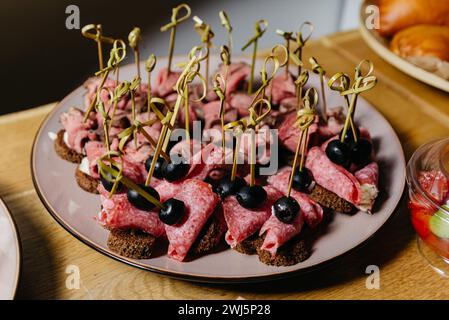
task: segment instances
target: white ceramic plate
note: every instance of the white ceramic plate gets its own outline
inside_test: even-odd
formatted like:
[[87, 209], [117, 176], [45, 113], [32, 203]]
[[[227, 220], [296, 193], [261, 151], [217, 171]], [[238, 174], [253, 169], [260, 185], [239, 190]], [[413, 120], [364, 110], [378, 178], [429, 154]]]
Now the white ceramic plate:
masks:
[[20, 273], [21, 257], [20, 242], [15, 224], [9, 211], [4, 202], [0, 198], [0, 300], [10, 300], [14, 299], [18, 283]]
[[[373, 136], [380, 166], [380, 185], [381, 193], [373, 215], [359, 213], [353, 216], [336, 215], [324, 234], [315, 241], [311, 257], [302, 263], [288, 267], [272, 267], [262, 264], [256, 256], [246, 256], [229, 249], [218, 253], [208, 255], [189, 262], [181, 263], [162, 256], [146, 260], [135, 260], [122, 257], [109, 250], [106, 244], [108, 232], [93, 220], [100, 208], [99, 196], [87, 193], [78, 187], [74, 177], [76, 165], [60, 159], [53, 150], [53, 141], [48, 137], [49, 132], [58, 132], [61, 128], [58, 119], [59, 115], [73, 106], [83, 107], [83, 88], [79, 87], [60, 102], [44, 121], [38, 132], [33, 146], [31, 164], [33, 180], [38, 194], [52, 216], [65, 228], [76, 237], [93, 248], [120, 261], [140, 268], [191, 280], [213, 282], [238, 282], [261, 281], [311, 270], [344, 254], [360, 245], [374, 234], [388, 219], [393, 212], [403, 193], [405, 178], [405, 163], [401, 145], [393, 129], [380, 113], [363, 98], [359, 99], [356, 121], [368, 129]], [[135, 73], [135, 66], [129, 65], [121, 68], [120, 76], [131, 81]], [[344, 101], [338, 94], [328, 91], [329, 106], [343, 105]], [[319, 79], [312, 73], [309, 84], [318, 87]], [[219, 60], [214, 56], [211, 60], [211, 70], [216, 70]], [[158, 72], [159, 66], [166, 66], [166, 59], [159, 59], [154, 74]]]
[[389, 42], [378, 34], [376, 30], [368, 30], [365, 24], [366, 16], [365, 10], [368, 5], [375, 5], [376, 0], [365, 0], [361, 7], [360, 16], [360, 28], [362, 37], [371, 48], [374, 51], [383, 59], [398, 69], [410, 76], [429, 85], [444, 91], [449, 92], [449, 81], [433, 73], [419, 67], [404, 59], [397, 55], [389, 49]]

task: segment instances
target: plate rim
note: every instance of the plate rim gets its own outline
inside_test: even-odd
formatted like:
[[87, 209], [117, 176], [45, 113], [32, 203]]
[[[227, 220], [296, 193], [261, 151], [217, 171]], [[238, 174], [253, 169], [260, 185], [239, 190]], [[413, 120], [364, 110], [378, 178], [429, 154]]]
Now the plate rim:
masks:
[[[194, 282], [213, 283], [245, 283], [266, 282], [305, 274], [317, 270], [322, 269], [339, 259], [361, 248], [369, 240], [381, 230], [395, 215], [395, 211], [403, 196], [405, 187], [405, 169], [406, 163], [402, 145], [396, 133], [391, 125], [383, 115], [370, 103], [364, 99], [369, 105], [370, 109], [384, 119], [387, 124], [390, 132], [400, 147], [400, 155], [399, 160], [401, 165], [404, 169], [402, 173], [403, 177], [400, 189], [400, 195], [397, 199], [394, 208], [379, 228], [369, 236], [358, 243], [348, 250], [332, 258], [312, 266], [296, 270], [287, 271], [274, 274], [268, 274], [252, 276], [209, 276], [193, 274], [145, 265], [136, 260], [123, 257], [109, 250], [103, 248], [79, 233], [65, 222], [47, 200], [41, 191], [35, 172], [35, 153], [37, 141], [43, 133], [43, 128], [48, 122], [51, 117], [58, 111], [65, 101], [75, 94], [78, 89], [82, 88], [82, 84], [72, 91], [54, 106], [50, 112], [45, 117], [41, 123], [35, 136], [33, 142], [30, 157], [30, 165], [32, 181], [37, 194], [42, 203], [49, 213], [67, 232], [86, 245], [98, 252], [123, 263], [147, 271], [149, 271], [175, 278]], [[122, 66], [122, 68], [135, 66], [132, 63]]]
[[0, 197], [0, 207], [4, 210], [12, 228], [14, 236], [16, 241], [15, 243], [17, 255], [16, 260], [16, 276], [14, 282], [14, 289], [11, 296], [9, 298], [10, 300], [14, 300], [16, 296], [18, 289], [19, 284], [22, 271], [23, 263], [22, 261], [23, 253], [22, 245], [20, 235], [18, 231], [18, 227], [16, 222], [14, 218], [11, 213], [11, 211], [5, 201]]
[[394, 53], [377, 39], [373, 32], [367, 29], [364, 23], [364, 12], [366, 7], [375, 3], [374, 0], [364, 0], [360, 8], [359, 15], [359, 30], [365, 42], [379, 57], [395, 68], [418, 81], [426, 84], [430, 86], [449, 93], [449, 81], [413, 64]]

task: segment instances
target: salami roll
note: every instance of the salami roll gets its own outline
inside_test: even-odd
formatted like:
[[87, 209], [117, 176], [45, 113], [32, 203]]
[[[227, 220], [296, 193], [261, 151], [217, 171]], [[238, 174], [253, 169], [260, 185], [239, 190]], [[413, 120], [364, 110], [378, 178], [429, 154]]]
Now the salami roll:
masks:
[[116, 193], [109, 199], [109, 192], [100, 184], [98, 188], [101, 198], [102, 209], [98, 216], [98, 221], [104, 226], [110, 229], [137, 229], [157, 237], [162, 236], [165, 232], [164, 224], [160, 220], [158, 214], [158, 210], [154, 209], [150, 212], [137, 209], [128, 201], [126, 193]]
[[[166, 180], [159, 180], [153, 177], [152, 180], [151, 185], [155, 187], [155, 188], [158, 193], [160, 197], [160, 202], [164, 202], [169, 199], [174, 197], [178, 193], [182, 186], [182, 182], [175, 182], [173, 183]], [[154, 185], [153, 184], [153, 180], [156, 180], [154, 184]]]
[[340, 197], [356, 206], [360, 204], [362, 192], [360, 184], [353, 174], [349, 172], [344, 168], [334, 163], [326, 156], [325, 152], [319, 147], [315, 147], [308, 151], [306, 162], [306, 166], [311, 172], [316, 183], [317, 183], [324, 188], [336, 194]]
[[224, 153], [221, 146], [218, 146], [213, 143], [204, 146], [204, 147], [192, 157], [191, 162], [191, 166], [186, 178], [190, 179], [194, 179], [203, 180], [209, 177], [213, 172], [218, 171], [230, 171], [232, 166], [232, 150], [227, 147]]
[[360, 183], [361, 185], [366, 184], [377, 186], [378, 184], [378, 176], [379, 170], [378, 165], [376, 162], [372, 162], [363, 168], [359, 170], [354, 174], [357, 179]]
[[[88, 164], [89, 174], [92, 178], [96, 179], [100, 179], [100, 173], [98, 167], [98, 160], [104, 155], [107, 150], [104, 146], [102, 142], [96, 141], [88, 141], [85, 146], [86, 156]], [[145, 181], [146, 173], [145, 169], [143, 164], [131, 161], [130, 161], [129, 157], [126, 156], [122, 158], [113, 157], [114, 161], [123, 165], [123, 174], [132, 180], [138, 183], [142, 183]], [[111, 146], [111, 150], [117, 150], [118, 146], [118, 139], [113, 139]]]
[[[323, 210], [321, 206], [311, 199], [305, 194], [292, 189], [291, 192], [291, 196], [297, 201], [301, 208], [301, 213], [304, 217], [304, 219], [308, 226], [312, 228], [316, 226], [322, 221], [323, 215]], [[288, 190], [288, 184], [290, 176], [291, 169], [281, 171], [275, 175], [268, 177], [268, 183], [272, 186], [280, 191], [284, 194], [286, 194]]]
[[280, 247], [286, 243], [291, 239], [300, 233], [304, 224], [304, 219], [301, 211], [296, 217], [292, 223], [284, 223], [277, 219], [276, 215], [271, 215], [271, 217], [265, 222], [260, 231], [259, 234], [261, 236], [265, 234], [265, 237], [262, 245], [260, 249], [270, 252], [272, 256], [275, 256], [278, 249]]
[[210, 185], [199, 180], [190, 179], [183, 182], [179, 190], [174, 197], [175, 198], [184, 202], [185, 208], [185, 214], [181, 222], [175, 225], [164, 225], [169, 242], [168, 253], [169, 257], [179, 261], [183, 261], [187, 255], [190, 248], [197, 238], [206, 222], [214, 211], [219, 201], [219, 197], [212, 190]]
[[378, 166], [376, 162], [372, 162], [363, 168], [355, 172], [355, 177], [360, 182], [362, 194], [360, 203], [357, 207], [362, 211], [371, 212], [374, 202], [377, 197], [378, 193], [378, 178], [379, 170]]
[[271, 215], [271, 207], [276, 200], [282, 196], [282, 193], [276, 189], [270, 186], [266, 186], [265, 189], [267, 193], [267, 198], [262, 206], [256, 209], [246, 209], [239, 204], [235, 196], [229, 197], [223, 202], [223, 210], [228, 229], [225, 238], [226, 242], [233, 248], [238, 244], [258, 231]]
[[[286, 116], [283, 122], [278, 125], [278, 136], [281, 143], [284, 147], [295, 153], [298, 140], [300, 136], [300, 130], [294, 125], [297, 119], [297, 115], [294, 111]], [[319, 141], [317, 141], [318, 121], [320, 118], [316, 117], [315, 121], [309, 128], [308, 132], [308, 136], [309, 146], [314, 145]]]

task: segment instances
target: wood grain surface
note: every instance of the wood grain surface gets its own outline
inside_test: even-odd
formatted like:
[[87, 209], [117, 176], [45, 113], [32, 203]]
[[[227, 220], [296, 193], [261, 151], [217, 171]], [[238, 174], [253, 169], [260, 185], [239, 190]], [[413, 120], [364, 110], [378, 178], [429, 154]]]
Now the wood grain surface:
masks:
[[[393, 218], [363, 247], [321, 270], [300, 277], [268, 283], [239, 285], [215, 285], [194, 283], [173, 279], [131, 267], [96, 252], [74, 238], [54, 221], [41, 203], [34, 190], [30, 174], [30, 154], [33, 140], [40, 124], [54, 104], [0, 117], [0, 132], [2, 151], [0, 158], [0, 195], [10, 208], [19, 228], [23, 249], [23, 267], [17, 298], [23, 299], [243, 299], [449, 299], [449, 282], [430, 269], [417, 251], [415, 234], [409, 221], [405, 196], [397, 209]], [[365, 44], [357, 31], [322, 38], [310, 44], [306, 50], [305, 57], [312, 55], [324, 64], [329, 74], [339, 71], [344, 71], [352, 74], [354, 66], [361, 60], [367, 58], [374, 62], [379, 82], [378, 87], [364, 96], [387, 118], [395, 129], [403, 145], [407, 160], [419, 145], [433, 139], [448, 136], [449, 128], [449, 95], [419, 82], [401, 73], [375, 55]], [[380, 269], [380, 290], [370, 290], [366, 288], [366, 268], [370, 265], [377, 265]], [[67, 269], [74, 265], [80, 269], [81, 283], [79, 290], [66, 287]]]

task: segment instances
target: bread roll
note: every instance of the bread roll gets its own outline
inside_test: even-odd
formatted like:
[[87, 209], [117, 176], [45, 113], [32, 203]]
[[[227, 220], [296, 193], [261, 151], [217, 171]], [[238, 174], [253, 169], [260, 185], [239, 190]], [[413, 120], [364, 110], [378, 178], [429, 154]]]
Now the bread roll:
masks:
[[380, 28], [379, 33], [383, 36], [392, 36], [397, 32], [408, 27], [420, 24], [443, 25], [449, 26], [449, 0], [378, 0], [378, 3], [380, 11]]
[[404, 58], [429, 56], [438, 58], [444, 61], [449, 61], [449, 27], [444, 26], [424, 25], [418, 25], [402, 30], [396, 34], [390, 44], [392, 51]]

